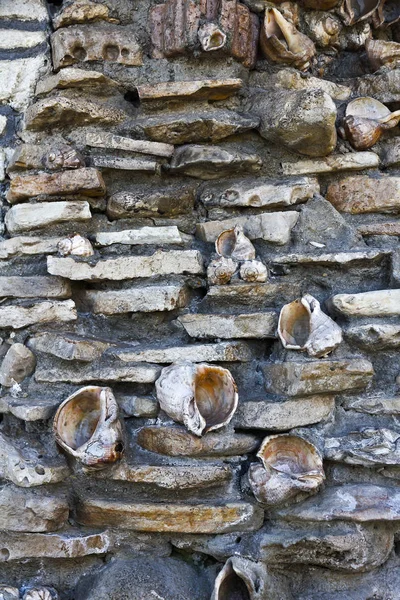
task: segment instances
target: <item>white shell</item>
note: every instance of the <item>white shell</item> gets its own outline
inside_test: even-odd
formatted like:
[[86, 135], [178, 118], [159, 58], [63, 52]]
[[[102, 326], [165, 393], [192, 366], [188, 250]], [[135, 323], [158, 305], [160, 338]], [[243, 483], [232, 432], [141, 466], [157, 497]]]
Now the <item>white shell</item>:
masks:
[[83, 237], [79, 233], [64, 239], [59, 242], [57, 247], [59, 252], [62, 256], [74, 255], [79, 256], [90, 256], [94, 254], [94, 251], [92, 246], [88, 239]]
[[267, 281], [268, 276], [268, 272], [267, 268], [261, 261], [257, 260], [251, 260], [243, 263], [240, 268], [240, 275], [241, 279], [247, 282], [263, 282]]
[[0, 585], [0, 600], [19, 600], [19, 592], [18, 588], [13, 587], [6, 585]]
[[321, 310], [319, 302], [312, 295], [308, 294], [284, 306], [281, 310], [278, 325], [278, 333], [284, 347], [288, 349], [306, 351], [310, 356], [317, 357], [322, 357], [333, 351], [342, 341], [343, 337], [341, 328], [327, 315]]
[[222, 232], [218, 237], [215, 243], [215, 247], [216, 251], [219, 256], [227, 257], [241, 261], [254, 259], [256, 255], [256, 252], [254, 247], [250, 240], [245, 235], [241, 227], [237, 226], [233, 228]]
[[207, 276], [209, 284], [214, 285], [224, 285], [230, 282], [231, 279], [238, 269], [238, 265], [236, 261], [230, 258], [220, 257], [217, 259], [212, 261], [209, 265], [207, 269]]
[[26, 591], [23, 597], [23, 600], [53, 600], [53, 596], [48, 588], [33, 588], [29, 590]]
[[177, 422], [182, 423], [194, 434], [200, 436], [204, 433], [218, 429], [229, 423], [235, 413], [238, 402], [237, 387], [231, 374], [228, 370], [221, 367], [207, 364], [196, 364], [187, 361], [172, 365], [163, 369], [159, 378], [156, 382], [156, 393], [162, 410]]
[[265, 506], [272, 507], [290, 501], [296, 502], [304, 499], [307, 495], [316, 493], [325, 479], [322, 457], [316, 447], [306, 440], [298, 436], [289, 434], [280, 434], [266, 437], [263, 442], [256, 456], [261, 459], [262, 464], [253, 463], [249, 468], [248, 477], [251, 488], [257, 500]]
[[240, 556], [234, 556], [229, 558], [215, 580], [213, 592], [210, 600], [272, 600], [277, 599], [282, 600], [289, 599], [286, 588], [277, 582], [268, 572], [264, 565]]
[[226, 35], [216, 24], [212, 23], [207, 23], [199, 29], [198, 33], [198, 37], [201, 45], [205, 52], [218, 50], [224, 47], [226, 42]]

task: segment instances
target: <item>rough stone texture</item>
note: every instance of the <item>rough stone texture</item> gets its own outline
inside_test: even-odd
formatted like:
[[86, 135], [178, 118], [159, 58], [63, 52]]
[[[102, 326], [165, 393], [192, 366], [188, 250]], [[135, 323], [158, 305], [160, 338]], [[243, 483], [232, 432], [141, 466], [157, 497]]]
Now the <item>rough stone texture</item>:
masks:
[[2, 545], [9, 553], [7, 561], [13, 561], [40, 558], [58, 559], [73, 558], [79, 558], [90, 555], [105, 555], [111, 546], [110, 534], [107, 532], [90, 535], [83, 535], [78, 531], [71, 530], [64, 533], [54, 533], [50, 535], [38, 533], [2, 533]]
[[116, 149], [164, 157], [171, 157], [174, 151], [174, 147], [170, 144], [144, 141], [140, 140], [134, 140], [125, 137], [104, 133], [88, 133], [85, 140], [88, 146], [110, 149]]
[[326, 265], [337, 265], [342, 266], [353, 263], [358, 263], [368, 261], [375, 261], [380, 260], [389, 253], [384, 250], [374, 250], [351, 251], [347, 252], [325, 253], [320, 253], [288, 254], [277, 257], [274, 257], [273, 261], [275, 264], [288, 265], [292, 264], [309, 265], [317, 264]]
[[[45, 57], [41, 55], [36, 57], [13, 60], [0, 60], [0, 104], [8, 103], [15, 111], [22, 111], [26, 109], [29, 103], [29, 99], [33, 94], [37, 81], [41, 73], [46, 71], [45, 62]], [[3, 3], [0, 9], [2, 11]]]
[[118, 192], [110, 197], [107, 204], [107, 214], [110, 219], [118, 219], [136, 216], [141, 217], [164, 216], [173, 216], [188, 213], [193, 209], [196, 190], [197, 186], [189, 183], [185, 183], [178, 186], [171, 186], [155, 190], [147, 188], [137, 189], [131, 192]]
[[183, 239], [177, 227], [172, 226], [170, 227], [146, 227], [139, 229], [127, 230], [116, 232], [101, 232], [96, 234], [95, 239], [100, 246], [108, 246], [114, 244], [140, 245], [145, 244], [183, 244]]
[[62, 238], [28, 237], [14, 237], [0, 242], [0, 259], [6, 259], [13, 256], [25, 256], [36, 255], [53, 253], [57, 252], [57, 245]]
[[383, 177], [379, 178], [364, 176], [352, 176], [341, 180], [329, 186], [327, 192], [326, 197], [334, 206], [337, 210], [348, 213], [356, 214], [382, 212], [383, 213], [395, 213], [400, 212], [400, 178], [394, 177]]
[[46, 42], [46, 34], [42, 31], [31, 31], [9, 30], [8, 29], [7, 36], [3, 36], [0, 40], [0, 50], [9, 49], [15, 50], [32, 48]]
[[137, 89], [141, 102], [151, 102], [160, 100], [170, 102], [175, 102], [188, 99], [193, 100], [223, 100], [231, 96], [242, 87], [243, 83], [241, 79], [233, 79], [219, 80], [212, 79], [208, 80], [200, 80], [176, 82], [165, 82], [152, 85], [147, 84], [139, 85]]
[[92, 290], [86, 291], [83, 297], [84, 303], [96, 314], [116, 314], [132, 312], [142, 312], [169, 311], [184, 307], [189, 301], [189, 295], [187, 289], [182, 286], [157, 286], [138, 287], [112, 291]]
[[89, 203], [85, 201], [59, 201], [61, 202], [26, 204], [21, 204], [14, 206], [8, 211], [5, 221], [6, 226], [10, 234], [15, 234], [30, 231], [34, 229], [42, 228], [48, 225], [73, 221], [86, 221], [91, 219], [91, 215]]
[[273, 312], [260, 313], [256, 313], [233, 315], [191, 314], [184, 315], [178, 318], [178, 321], [184, 328], [191, 337], [202, 338], [276, 338], [277, 314]]
[[39, 297], [50, 298], [71, 298], [71, 287], [69, 281], [61, 278], [41, 276], [24, 277], [12, 276], [8, 277], [4, 276], [0, 278], [0, 297], [23, 298], [35, 298]]
[[331, 155], [323, 159], [315, 160], [304, 160], [282, 164], [282, 170], [284, 175], [295, 175], [324, 173], [359, 170], [378, 167], [380, 163], [378, 155], [372, 152], [358, 152], [344, 155]]
[[203, 362], [223, 362], [250, 361], [252, 356], [250, 349], [246, 344], [239, 342], [216, 344], [203, 344], [177, 347], [161, 348], [152, 348], [136, 350], [124, 349], [112, 352], [120, 359], [127, 362], [173, 363], [188, 360], [194, 363]]
[[15, 19], [23, 21], [45, 21], [48, 19], [48, 15], [44, 0], [3, 0], [0, 9], [0, 18]]
[[90, 70], [85, 70], [74, 67], [73, 68], [65, 67], [56, 74], [42, 79], [37, 83], [36, 90], [36, 95], [40, 96], [57, 89], [63, 89], [78, 88], [87, 91], [89, 89], [97, 91], [99, 95], [103, 95], [116, 92], [120, 87], [117, 82], [99, 72]]
[[400, 75], [400, 69], [389, 70], [379, 73], [368, 75], [358, 80], [357, 91], [358, 95], [363, 96], [371, 96], [384, 103], [398, 102], [400, 99], [399, 85]]
[[35, 351], [47, 353], [64, 360], [90, 362], [99, 358], [109, 348], [114, 344], [99, 340], [80, 337], [75, 335], [61, 334], [50, 332], [41, 332], [31, 337], [28, 341], [28, 347]]
[[64, 322], [72, 321], [77, 319], [77, 315], [75, 307], [75, 303], [70, 299], [65, 301], [47, 301], [34, 304], [29, 307], [8, 305], [0, 307], [0, 327], [5, 328], [12, 328], [17, 329], [25, 327], [35, 323], [47, 323], [55, 321]]
[[0, 504], [1, 508], [0, 525], [2, 530], [20, 532], [50, 532], [58, 530], [65, 524], [68, 517], [69, 508], [67, 502], [64, 500], [30, 491], [15, 490], [12, 486], [4, 486], [0, 491]]
[[372, 466], [396, 466], [400, 465], [400, 451], [398, 448], [398, 441], [400, 436], [396, 431], [388, 429], [381, 429], [377, 430], [368, 428], [360, 432], [349, 433], [348, 435], [341, 437], [325, 439], [325, 455], [327, 459], [338, 462], [341, 462], [353, 465]]
[[361, 325], [359, 326], [355, 325], [348, 328], [345, 333], [345, 337], [355, 344], [375, 350], [387, 348], [396, 348], [400, 347], [400, 325], [394, 324], [377, 324]]
[[11, 387], [16, 383], [20, 383], [34, 372], [36, 364], [36, 359], [31, 350], [22, 344], [16, 343], [11, 346], [6, 355], [0, 367], [0, 384], [5, 387]]
[[53, 367], [51, 371], [44, 367], [38, 367], [35, 372], [35, 381], [42, 383], [54, 383], [63, 382], [77, 384], [83, 384], [87, 382], [95, 382], [99, 381], [108, 382], [117, 382], [154, 383], [160, 374], [160, 368], [154, 365], [137, 363], [131, 364], [122, 364], [114, 362], [93, 362], [88, 365], [84, 364], [76, 364], [72, 373], [69, 364]]
[[261, 169], [262, 161], [260, 157], [256, 155], [229, 151], [221, 147], [213, 146], [185, 145], [176, 149], [170, 164], [171, 173], [182, 174], [201, 179], [208, 180], [218, 179], [221, 177], [242, 172], [255, 173]]
[[359, 317], [367, 317], [396, 316], [400, 315], [400, 290], [381, 290], [368, 292], [357, 294], [340, 294], [333, 296], [330, 300], [330, 304], [335, 312], [348, 316]]
[[53, 23], [54, 29], [56, 29], [79, 23], [88, 23], [93, 21], [102, 20], [109, 21], [109, 10], [107, 6], [95, 3], [90, 0], [74, 0], [73, 2], [61, 8], [53, 19]]

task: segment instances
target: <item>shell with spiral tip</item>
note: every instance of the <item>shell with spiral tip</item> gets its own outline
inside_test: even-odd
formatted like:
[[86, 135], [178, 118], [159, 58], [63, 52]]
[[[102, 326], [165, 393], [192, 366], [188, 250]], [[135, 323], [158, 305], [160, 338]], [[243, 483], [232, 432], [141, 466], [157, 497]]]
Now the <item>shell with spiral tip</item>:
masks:
[[172, 419], [185, 425], [189, 431], [199, 436], [210, 431], [218, 429], [229, 423], [235, 413], [238, 402], [238, 396], [236, 384], [231, 374], [228, 370], [218, 366], [209, 365], [205, 363], [196, 364], [187, 361], [172, 365], [163, 369], [159, 378], [156, 382], [157, 397], [161, 407]]
[[63, 256], [73, 255], [78, 256], [92, 256], [94, 252], [93, 248], [89, 240], [79, 234], [74, 234], [64, 239], [59, 242], [57, 248], [60, 254]]
[[339, 13], [343, 21], [346, 26], [351, 26], [372, 16], [380, 5], [381, 0], [344, 0], [340, 8]]
[[266, 266], [262, 262], [258, 260], [251, 260], [243, 263], [240, 268], [240, 275], [241, 279], [247, 282], [266, 282], [268, 278], [268, 270]]
[[284, 306], [281, 310], [278, 325], [278, 333], [284, 347], [288, 349], [307, 351], [310, 356], [317, 357], [321, 357], [325, 356], [339, 346], [343, 338], [341, 328], [327, 315], [321, 310], [319, 302], [312, 296], [308, 294]]
[[248, 477], [251, 488], [258, 502], [267, 507], [273, 507], [290, 501], [297, 502], [304, 499], [308, 495], [315, 494], [325, 479], [322, 457], [316, 447], [306, 440], [298, 436], [290, 434], [279, 434], [266, 437], [263, 442], [256, 456], [261, 459], [262, 464], [254, 463], [250, 466]]
[[23, 600], [56, 600], [59, 596], [55, 593], [52, 594], [48, 588], [42, 588], [33, 588], [26, 591], [23, 597]]
[[56, 413], [53, 424], [56, 441], [62, 449], [89, 468], [102, 468], [121, 459], [124, 448], [123, 433], [118, 414], [118, 406], [111, 389], [107, 387], [87, 386], [74, 393], [61, 404]]
[[218, 50], [224, 47], [226, 42], [226, 35], [216, 24], [212, 23], [207, 23], [199, 29], [198, 33], [198, 37], [203, 50], [207, 52], [212, 51]]
[[348, 140], [353, 147], [358, 150], [365, 150], [377, 143], [385, 131], [394, 127], [400, 122], [400, 111], [392, 112], [383, 104], [379, 101], [370, 97], [360, 97], [350, 102], [347, 107], [343, 123], [345, 135]]
[[306, 26], [306, 32], [318, 47], [335, 47], [339, 45], [339, 37], [342, 30], [342, 25], [339, 19], [332, 14], [320, 12], [311, 12], [309, 13], [305, 13], [303, 18]]
[[244, 235], [242, 228], [236, 226], [233, 228], [222, 232], [218, 237], [215, 243], [215, 247], [216, 251], [219, 256], [228, 257], [241, 261], [254, 259], [256, 255], [256, 252], [254, 247], [250, 240]]
[[368, 58], [371, 68], [375, 71], [379, 69], [383, 66], [386, 66], [394, 68], [400, 65], [400, 43], [389, 41], [370, 39], [366, 42], [365, 46]]
[[280, 11], [274, 8], [266, 8], [264, 20], [261, 30], [260, 42], [262, 50], [265, 56], [274, 62], [287, 64], [298, 68], [301, 70], [307, 70], [310, 65], [310, 60], [314, 56], [316, 51], [315, 46], [311, 39], [297, 30], [294, 26], [285, 19]]
[[231, 280], [233, 276], [238, 270], [238, 263], [231, 258], [226, 258], [222, 256], [214, 260], [210, 263], [207, 269], [207, 276], [209, 284], [214, 285], [223, 285], [228, 284]]

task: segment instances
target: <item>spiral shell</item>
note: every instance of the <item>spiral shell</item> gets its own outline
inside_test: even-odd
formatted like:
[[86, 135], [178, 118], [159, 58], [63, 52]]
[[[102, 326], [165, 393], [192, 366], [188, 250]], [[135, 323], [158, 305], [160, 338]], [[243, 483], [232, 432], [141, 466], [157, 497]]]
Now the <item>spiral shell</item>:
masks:
[[381, 137], [385, 130], [395, 127], [400, 122], [400, 111], [392, 112], [386, 106], [374, 98], [366, 97], [362, 97], [354, 100], [348, 104], [343, 124], [346, 137], [354, 148], [358, 150], [365, 150], [372, 147]]
[[383, 66], [386, 66], [394, 68], [400, 65], [400, 43], [388, 41], [372, 39], [368, 39], [365, 45], [368, 58], [371, 68], [375, 71], [379, 69]]
[[339, 14], [346, 26], [351, 26], [372, 16], [380, 4], [381, 0], [363, 0], [362, 2], [359, 0], [344, 0], [342, 6], [340, 7]]
[[332, 46], [334, 47], [339, 45], [339, 37], [342, 30], [342, 25], [339, 19], [332, 14], [319, 12], [304, 13], [304, 20], [307, 28], [306, 31], [309, 36], [318, 46], [323, 48]]
[[56, 413], [53, 425], [56, 441], [60, 447], [87, 467], [92, 468], [102, 468], [108, 464], [113, 463], [121, 458], [124, 448], [122, 428], [118, 415], [118, 406], [111, 389], [107, 387], [87, 386], [79, 390], [66, 399], [59, 407]]
[[215, 247], [216, 251], [219, 256], [228, 257], [241, 261], [254, 259], [256, 255], [256, 252], [254, 247], [250, 240], [245, 236], [241, 227], [237, 226], [233, 228], [222, 232], [218, 237], [215, 243]]
[[332, 319], [321, 310], [319, 302], [312, 296], [308, 294], [284, 306], [281, 310], [278, 325], [278, 333], [284, 347], [288, 349], [307, 351], [310, 356], [317, 357], [322, 357], [333, 351], [342, 341], [342, 330]]
[[296, 502], [302, 500], [308, 495], [316, 493], [325, 479], [322, 457], [316, 447], [306, 440], [298, 436], [290, 434], [279, 434], [266, 437], [263, 442], [257, 455], [261, 460], [262, 464], [253, 463], [250, 467], [248, 475], [251, 488], [257, 500], [266, 507], [273, 507], [289, 501]]
[[212, 51], [218, 50], [224, 47], [226, 43], [226, 35], [216, 24], [212, 23], [207, 23], [199, 29], [198, 33], [198, 37], [203, 50], [207, 52]]
[[205, 364], [196, 364], [187, 361], [172, 365], [163, 369], [159, 378], [156, 382], [156, 392], [161, 408], [174, 420], [185, 425], [187, 429], [199, 437], [204, 433], [218, 429], [229, 423], [235, 413], [238, 402], [237, 388], [231, 373], [222, 367]]
[[263, 282], [267, 281], [268, 277], [268, 272], [267, 268], [261, 261], [257, 260], [251, 260], [243, 263], [240, 268], [240, 275], [241, 279], [247, 282]]
[[93, 248], [89, 240], [85, 238], [79, 234], [74, 234], [69, 237], [64, 239], [59, 242], [57, 247], [60, 254], [63, 256], [73, 255], [78, 256], [92, 256], [94, 252]]
[[308, 37], [297, 30], [294, 26], [285, 19], [280, 11], [274, 8], [266, 8], [264, 20], [261, 30], [261, 35], [260, 40], [261, 48], [265, 56], [274, 62], [287, 64], [298, 68], [305, 71], [309, 68], [311, 59], [315, 54], [316, 50], [313, 42]]
[[209, 284], [214, 285], [224, 285], [229, 283], [233, 276], [236, 272], [238, 268], [238, 263], [231, 258], [226, 258], [221, 256], [217, 259], [212, 261], [209, 265], [207, 269], [207, 276]]

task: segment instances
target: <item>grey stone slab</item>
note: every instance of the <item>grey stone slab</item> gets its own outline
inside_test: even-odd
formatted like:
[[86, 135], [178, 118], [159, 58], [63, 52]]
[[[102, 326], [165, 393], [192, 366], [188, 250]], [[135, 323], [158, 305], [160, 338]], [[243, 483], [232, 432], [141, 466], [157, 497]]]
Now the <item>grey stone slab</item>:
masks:
[[177, 320], [191, 337], [200, 338], [256, 338], [261, 339], [278, 337], [276, 332], [278, 315], [272, 311], [264, 312], [234, 315], [226, 314], [188, 314], [180, 316]]

